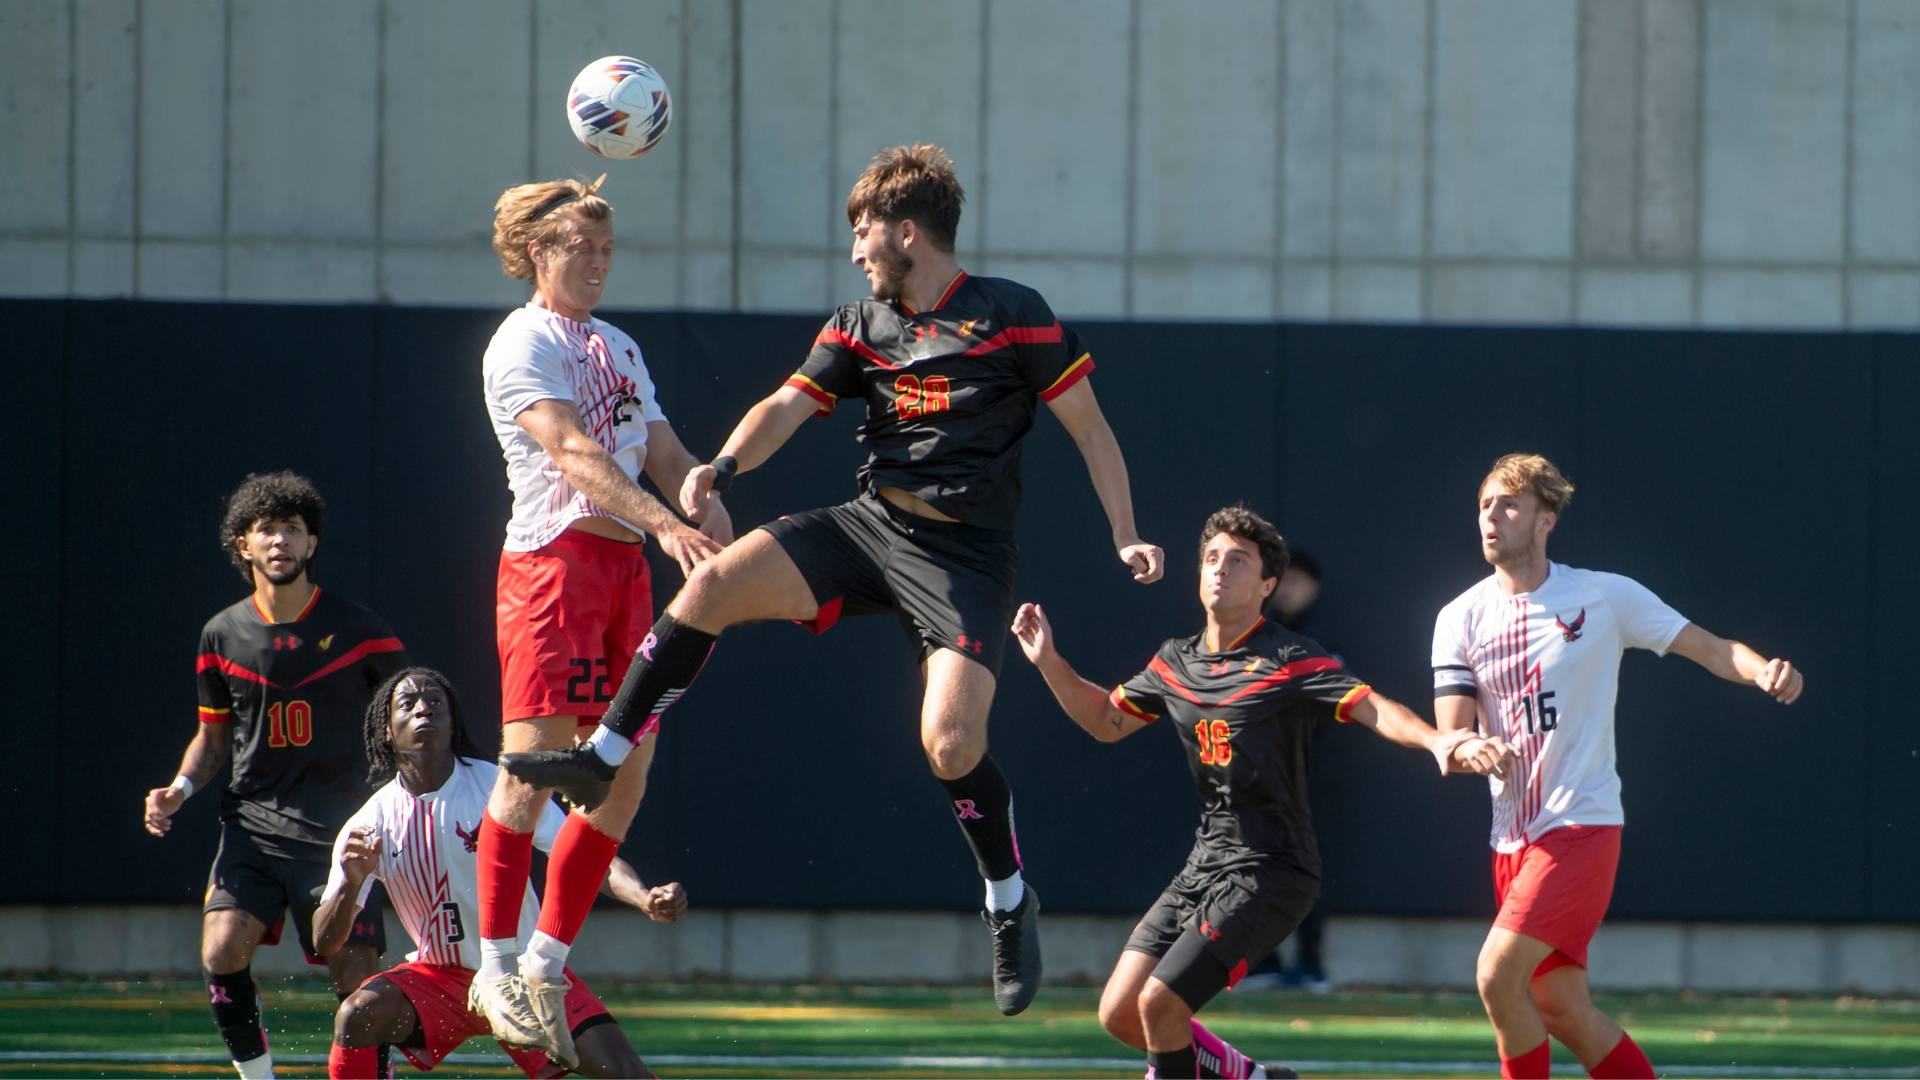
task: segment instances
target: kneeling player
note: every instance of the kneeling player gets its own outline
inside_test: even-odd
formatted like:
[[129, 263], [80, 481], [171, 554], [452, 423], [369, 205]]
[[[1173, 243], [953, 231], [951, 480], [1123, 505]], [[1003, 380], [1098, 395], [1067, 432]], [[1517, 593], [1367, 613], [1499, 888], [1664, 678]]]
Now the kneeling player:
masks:
[[1241, 506], [1213, 513], [1202, 532], [1200, 597], [1208, 618], [1202, 634], [1166, 641], [1144, 671], [1110, 692], [1078, 675], [1055, 649], [1046, 615], [1035, 603], [1021, 606], [1012, 629], [1069, 716], [1103, 743], [1121, 739], [1168, 713], [1173, 717], [1203, 802], [1202, 820], [1189, 861], [1135, 929], [1108, 982], [1099, 1008], [1102, 1025], [1115, 1038], [1147, 1053], [1155, 1078], [1294, 1076], [1283, 1067], [1257, 1065], [1192, 1019], [1196, 1012], [1290, 934], [1318, 897], [1320, 864], [1305, 790], [1310, 729], [1324, 716], [1360, 723], [1399, 744], [1432, 752], [1442, 770], [1503, 771], [1510, 747], [1465, 731], [1442, 733], [1349, 674], [1314, 642], [1260, 616], [1289, 560], [1284, 542], [1272, 525]]
[[[417, 947], [403, 964], [370, 979], [341, 1003], [329, 1060], [329, 1077], [373, 1077], [378, 1044], [396, 1044], [419, 1069], [430, 1070], [469, 1038], [490, 1033], [487, 1021], [467, 1004], [480, 944], [469, 930], [477, 925], [476, 837], [498, 770], [476, 750], [465, 728], [452, 685], [438, 672], [414, 666], [397, 673], [377, 693], [366, 714], [365, 741], [374, 774], [395, 776], [350, 818], [334, 845], [334, 863], [313, 933], [322, 954], [341, 948], [375, 877], [382, 881]], [[565, 1000], [576, 1059], [559, 1061], [539, 1051], [501, 1045], [529, 1077], [554, 1077], [571, 1070], [593, 1077], [651, 1077], [616, 1022], [584, 983], [571, 974]], [[615, 858], [603, 890], [660, 922], [678, 922], [687, 908], [679, 883], [648, 889], [625, 861]], [[549, 802], [538, 819], [534, 844], [549, 851], [566, 815]], [[535, 909], [529, 885], [520, 931], [527, 936]]]

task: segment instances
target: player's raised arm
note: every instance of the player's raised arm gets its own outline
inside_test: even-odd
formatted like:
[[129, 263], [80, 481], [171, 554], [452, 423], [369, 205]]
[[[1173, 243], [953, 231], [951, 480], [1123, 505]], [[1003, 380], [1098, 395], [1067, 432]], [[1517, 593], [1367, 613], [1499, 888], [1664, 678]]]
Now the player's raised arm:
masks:
[[733, 431], [712, 464], [697, 466], [689, 471], [680, 489], [682, 510], [691, 514], [693, 508], [703, 507], [714, 492], [725, 493], [737, 473], [749, 471], [765, 463], [799, 428], [807, 418], [822, 411], [818, 401], [795, 388], [790, 381], [750, 409]]
[[631, 865], [616, 856], [600, 891], [645, 913], [655, 922], [674, 923], [684, 917], [688, 907], [688, 899], [683, 884], [676, 882], [650, 888], [645, 885]]
[[1791, 704], [1801, 695], [1804, 685], [1803, 674], [1785, 659], [1766, 659], [1744, 643], [1718, 637], [1690, 621], [1672, 641], [1667, 650], [1693, 660], [1714, 674], [1729, 681], [1753, 684], [1783, 704]]
[[1063, 709], [1080, 726], [1102, 742], [1113, 742], [1144, 727], [1148, 721], [1125, 712], [1114, 704], [1108, 690], [1078, 675], [1054, 647], [1050, 625], [1039, 604], [1027, 603], [1018, 608], [1012, 629], [1024, 653], [1040, 672]]
[[361, 908], [361, 898], [366, 879], [377, 870], [381, 841], [372, 827], [349, 828], [342, 836], [336, 848], [336, 861], [323, 899], [314, 916], [313, 938], [316, 954], [329, 957], [341, 949], [352, 931], [354, 918]]
[[1114, 544], [1119, 557], [1133, 569], [1135, 580], [1145, 584], [1158, 580], [1164, 573], [1163, 549], [1139, 539], [1135, 526], [1128, 473], [1121, 450], [1088, 381], [1084, 378], [1049, 401], [1050, 408], [1075, 441], [1085, 459], [1094, 488], [1109, 518]]
[[1500, 739], [1480, 737], [1469, 728], [1437, 729], [1402, 704], [1374, 691], [1346, 708], [1343, 718], [1370, 728], [1383, 737], [1402, 746], [1426, 750], [1435, 757], [1443, 775], [1458, 771], [1505, 777], [1514, 749]]
[[[648, 423], [647, 455], [643, 468], [661, 492], [676, 495], [682, 488], [689, 472], [699, 466], [700, 462], [679, 440], [670, 423], [661, 420]], [[718, 494], [711, 494], [686, 516], [700, 524], [700, 532], [724, 545], [732, 543], [734, 536], [730, 515]]]
[[176, 779], [166, 787], [149, 790], [145, 803], [145, 828], [153, 836], [164, 836], [171, 827], [171, 819], [193, 792], [203, 789], [219, 772], [230, 756], [232, 740], [232, 724], [224, 720], [217, 722], [202, 722], [184, 755]]

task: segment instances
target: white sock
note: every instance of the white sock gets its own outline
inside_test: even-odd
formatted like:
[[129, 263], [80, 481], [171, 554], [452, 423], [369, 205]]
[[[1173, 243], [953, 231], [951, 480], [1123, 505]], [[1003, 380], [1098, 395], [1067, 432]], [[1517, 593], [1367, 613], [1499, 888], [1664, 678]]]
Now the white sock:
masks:
[[598, 727], [586, 742], [604, 761], [617, 768], [623, 763], [634, 748], [634, 743], [610, 728], [603, 725]]
[[1021, 873], [1017, 871], [1005, 880], [986, 882], [986, 905], [990, 911], [1009, 912], [1018, 907], [1024, 896], [1025, 891]]
[[528, 948], [523, 958], [523, 969], [529, 974], [537, 973], [546, 981], [558, 981], [563, 977], [565, 965], [571, 946], [543, 932], [536, 931], [530, 940]]
[[517, 937], [481, 940], [481, 963], [475, 978], [494, 979], [517, 973], [522, 949]]
[[235, 1066], [243, 1080], [267, 1080], [275, 1076], [271, 1051], [244, 1062], [234, 1061]]

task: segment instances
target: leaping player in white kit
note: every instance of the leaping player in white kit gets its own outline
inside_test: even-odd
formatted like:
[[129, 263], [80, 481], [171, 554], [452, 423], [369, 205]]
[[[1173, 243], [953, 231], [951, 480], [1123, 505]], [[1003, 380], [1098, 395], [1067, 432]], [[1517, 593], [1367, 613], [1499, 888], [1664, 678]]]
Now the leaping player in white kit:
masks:
[[1478, 960], [1477, 985], [1496, 1032], [1503, 1078], [1547, 1078], [1551, 1064], [1548, 1034], [1559, 1039], [1595, 1078], [1653, 1078], [1652, 1064], [1622, 1028], [1595, 1008], [1587, 991], [1587, 947], [1609, 904], [1619, 853], [1623, 817], [1615, 763], [1614, 716], [1620, 658], [1626, 647], [1681, 654], [1728, 681], [1751, 684], [1787, 705], [1803, 691], [1803, 675], [1784, 659], [1766, 660], [1746, 645], [1718, 637], [1688, 621], [1631, 578], [1549, 563], [1545, 544], [1574, 489], [1550, 461], [1538, 455], [1510, 454], [1498, 460], [1480, 488], [1478, 517], [1482, 552], [1495, 571], [1445, 607], [1438, 616], [1433, 642], [1436, 718], [1441, 730], [1481, 727], [1514, 746], [1514, 766], [1505, 780], [1491, 776], [1493, 869], [1500, 909]]
[[[497, 770], [471, 743], [451, 684], [431, 669], [411, 666], [395, 674], [377, 691], [365, 717], [366, 753], [375, 773], [395, 775], [347, 820], [335, 843], [331, 873], [313, 926], [316, 948], [323, 956], [340, 948], [376, 877], [383, 883], [417, 948], [405, 962], [370, 979], [341, 1003], [327, 1073], [332, 1078], [373, 1078], [378, 1044], [395, 1044], [422, 1071], [432, 1069], [468, 1038], [490, 1034], [488, 1019], [469, 1006], [469, 990], [480, 955], [476, 843]], [[574, 1060], [559, 1060], [538, 1050], [500, 1044], [528, 1077], [552, 1078], [571, 1070], [590, 1077], [651, 1077], [617, 1023], [584, 983], [570, 973], [564, 1006]], [[677, 922], [687, 910], [685, 891], [678, 882], [648, 889], [627, 862], [614, 858], [601, 890], [663, 922]], [[551, 849], [567, 817], [550, 800], [542, 805], [532, 841], [542, 851]], [[524, 885], [520, 933], [529, 935], [534, 917], [531, 885]]]

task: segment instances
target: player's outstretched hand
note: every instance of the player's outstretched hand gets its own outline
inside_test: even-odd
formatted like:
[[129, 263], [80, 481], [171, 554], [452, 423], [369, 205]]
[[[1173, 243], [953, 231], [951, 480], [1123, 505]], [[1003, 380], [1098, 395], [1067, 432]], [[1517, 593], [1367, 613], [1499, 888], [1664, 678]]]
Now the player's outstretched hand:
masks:
[[705, 511], [704, 517], [696, 517], [700, 533], [724, 546], [730, 545], [735, 538], [730, 514], [718, 496], [710, 496]]
[[1468, 731], [1469, 737], [1453, 746], [1451, 761], [1455, 768], [1459, 771], [1505, 779], [1510, 770], [1515, 748], [1498, 737], [1483, 737]]
[[340, 860], [340, 864], [350, 886], [356, 889], [371, 874], [377, 869], [381, 842], [372, 827], [360, 827], [351, 831], [345, 844]]
[[654, 921], [662, 923], [675, 923], [684, 917], [688, 907], [688, 897], [681, 883], [673, 882], [666, 885], [653, 887], [648, 890], [641, 909]]
[[1783, 704], [1790, 704], [1798, 698], [1803, 690], [1804, 682], [1801, 672], [1788, 661], [1776, 658], [1769, 661], [1766, 666], [1755, 680], [1757, 686]]
[[676, 560], [685, 576], [690, 577], [697, 565], [717, 555], [725, 546], [713, 537], [677, 524], [675, 529], [658, 534], [657, 538], [663, 551]]
[[1040, 605], [1026, 602], [1019, 607], [1011, 628], [1028, 660], [1038, 665], [1054, 649], [1050, 625]]
[[185, 802], [186, 796], [178, 787], [170, 786], [163, 788], [151, 789], [146, 796], [144, 822], [147, 831], [157, 837], [165, 835], [172, 825], [171, 818]]
[[688, 471], [680, 492], [681, 510], [689, 517], [697, 520], [708, 504], [713, 483], [718, 474], [714, 467], [708, 464], [701, 464]]
[[1118, 545], [1118, 555], [1133, 571], [1134, 580], [1141, 583], [1151, 583], [1160, 579], [1164, 572], [1164, 553], [1160, 547], [1136, 539]]

